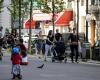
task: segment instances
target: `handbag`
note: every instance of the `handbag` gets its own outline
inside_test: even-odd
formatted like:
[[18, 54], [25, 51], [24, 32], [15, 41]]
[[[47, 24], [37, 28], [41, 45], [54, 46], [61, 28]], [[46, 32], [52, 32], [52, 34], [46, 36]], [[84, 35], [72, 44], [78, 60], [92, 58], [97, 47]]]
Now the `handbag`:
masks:
[[27, 57], [22, 57], [22, 59], [20, 65], [28, 65], [28, 57], [26, 56]]

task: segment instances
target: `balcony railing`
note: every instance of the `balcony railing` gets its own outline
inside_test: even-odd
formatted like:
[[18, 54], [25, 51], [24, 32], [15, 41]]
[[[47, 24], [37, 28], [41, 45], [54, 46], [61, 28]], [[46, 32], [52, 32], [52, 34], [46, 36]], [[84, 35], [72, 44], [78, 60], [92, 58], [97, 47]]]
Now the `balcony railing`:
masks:
[[100, 8], [100, 6], [96, 5], [89, 5], [88, 9], [89, 13], [99, 14]]

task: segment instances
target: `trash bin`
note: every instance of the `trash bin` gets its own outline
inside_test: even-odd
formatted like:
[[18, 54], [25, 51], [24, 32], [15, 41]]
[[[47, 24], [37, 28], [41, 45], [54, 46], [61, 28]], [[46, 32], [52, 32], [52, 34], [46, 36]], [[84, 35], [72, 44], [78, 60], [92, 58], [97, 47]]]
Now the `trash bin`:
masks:
[[86, 44], [86, 42], [82, 44], [82, 59], [86, 59], [84, 60], [90, 59], [90, 51], [91, 47], [90, 49], [90, 43], [87, 42]]
[[92, 50], [93, 55], [92, 58], [93, 60], [97, 60], [100, 61], [100, 40], [97, 40]]

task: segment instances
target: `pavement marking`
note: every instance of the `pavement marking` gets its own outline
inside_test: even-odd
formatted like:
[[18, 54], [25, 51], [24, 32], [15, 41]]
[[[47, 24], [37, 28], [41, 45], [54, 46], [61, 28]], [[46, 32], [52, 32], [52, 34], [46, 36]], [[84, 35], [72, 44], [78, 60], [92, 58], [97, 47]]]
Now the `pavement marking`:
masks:
[[1, 64], [0, 67], [8, 67], [12, 65], [7, 65]]
[[65, 77], [65, 74], [40, 74], [41, 77]]

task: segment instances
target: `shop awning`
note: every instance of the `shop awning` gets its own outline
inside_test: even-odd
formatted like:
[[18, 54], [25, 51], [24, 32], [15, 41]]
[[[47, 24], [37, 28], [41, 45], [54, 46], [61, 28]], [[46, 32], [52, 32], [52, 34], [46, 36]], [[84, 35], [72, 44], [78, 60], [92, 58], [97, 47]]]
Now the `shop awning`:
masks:
[[[30, 20], [27, 20], [25, 23], [25, 27], [23, 28], [28, 29], [30, 28]], [[35, 27], [35, 22], [36, 21], [32, 20], [32, 29], [36, 28]]]
[[52, 15], [51, 14], [41, 13], [37, 13], [39, 14], [34, 14], [33, 16], [33, 20], [38, 21], [48, 21], [46, 20], [51, 21], [52, 19]]
[[55, 25], [58, 26], [68, 26], [71, 20], [72, 22], [73, 18], [73, 11], [65, 11], [60, 15], [59, 15], [57, 20], [55, 21]]

